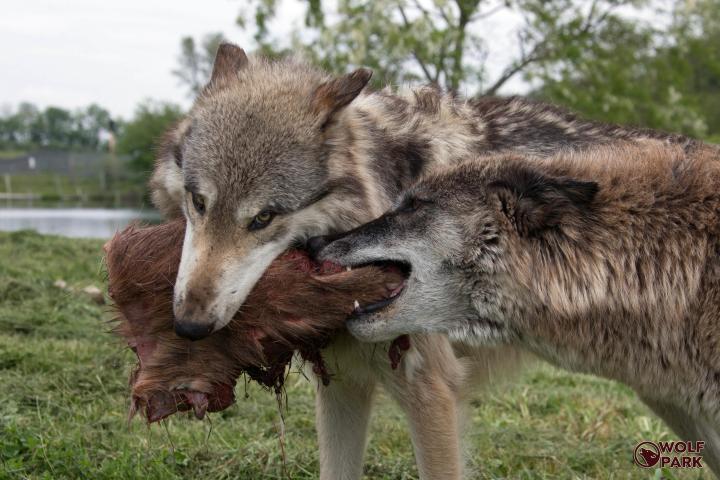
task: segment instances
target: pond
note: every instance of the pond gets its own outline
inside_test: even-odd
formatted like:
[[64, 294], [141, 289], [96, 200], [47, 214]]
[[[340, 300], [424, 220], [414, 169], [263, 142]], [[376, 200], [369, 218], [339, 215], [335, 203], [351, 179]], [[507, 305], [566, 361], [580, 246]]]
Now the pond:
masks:
[[77, 238], [109, 238], [117, 231], [132, 222], [137, 220], [149, 223], [156, 223], [161, 219], [157, 212], [149, 210], [90, 208], [0, 208], [0, 231], [13, 231], [27, 229], [31, 229], [43, 234], [51, 234]]

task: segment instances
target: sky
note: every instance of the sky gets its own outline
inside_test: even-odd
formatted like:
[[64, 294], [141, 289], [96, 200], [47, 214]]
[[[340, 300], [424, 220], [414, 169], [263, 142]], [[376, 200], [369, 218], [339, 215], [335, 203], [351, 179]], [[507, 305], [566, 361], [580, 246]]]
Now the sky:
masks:
[[[125, 118], [130, 118], [137, 104], [147, 98], [176, 102], [188, 108], [190, 101], [186, 90], [172, 73], [177, 64], [181, 36], [191, 35], [198, 39], [210, 32], [223, 32], [228, 39], [242, 46], [251, 45], [249, 35], [236, 26], [235, 21], [245, 2], [238, 0], [129, 0], [118, 1], [90, 0], [3, 0], [0, 30], [0, 107], [14, 107], [22, 101], [30, 101], [42, 107], [53, 105], [72, 109], [82, 107], [94, 102]], [[273, 33], [281, 38], [302, 20], [304, 12], [303, 1], [282, 0], [279, 17], [273, 26]], [[499, 18], [490, 34], [497, 43], [511, 20]], [[502, 64], [504, 58], [490, 59], [490, 63]], [[495, 51], [507, 52], [504, 47]]]
[[[63, 0], [3, 0], [0, 22], [0, 108], [14, 107], [22, 101], [30, 101], [42, 107], [53, 105], [73, 109], [96, 103], [127, 119], [131, 117], [137, 104], [147, 98], [174, 102], [188, 108], [191, 100], [172, 72], [176, 68], [181, 38], [189, 34], [198, 39], [209, 32], [223, 32], [228, 39], [242, 46], [252, 47], [250, 35], [236, 26], [235, 21], [247, 0]], [[519, 19], [506, 12], [501, 12], [482, 24], [482, 34], [491, 47], [486, 65], [491, 78], [495, 78], [517, 51], [514, 31]], [[305, 2], [298, 0], [280, 0], [279, 14], [271, 29], [275, 38], [288, 38], [293, 28], [302, 25]], [[522, 93], [529, 88], [518, 75], [500, 93]]]
[[[171, 72], [176, 67], [181, 36], [192, 35], [198, 38], [209, 32], [223, 31], [228, 38], [241, 45], [249, 45], [248, 36], [234, 24], [241, 7], [241, 2], [228, 0], [125, 0], [119, 1], [91, 0], [3, 0], [0, 24], [0, 106], [16, 105], [22, 101], [30, 101], [41, 106], [56, 105], [67, 108], [76, 108], [95, 102], [107, 108], [114, 114], [129, 118], [138, 102], [146, 98], [166, 100], [189, 105], [186, 91]], [[285, 22], [284, 28], [290, 29], [291, 23]]]

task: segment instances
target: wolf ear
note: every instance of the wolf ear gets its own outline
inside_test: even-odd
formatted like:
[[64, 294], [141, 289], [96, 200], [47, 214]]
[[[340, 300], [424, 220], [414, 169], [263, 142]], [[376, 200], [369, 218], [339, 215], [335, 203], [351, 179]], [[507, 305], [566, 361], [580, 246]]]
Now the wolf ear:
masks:
[[321, 84], [313, 93], [311, 101], [311, 107], [313, 112], [321, 117], [323, 126], [328, 122], [333, 115], [352, 102], [360, 93], [369, 81], [373, 73], [371, 69], [361, 68], [347, 74], [333, 79]]
[[597, 182], [580, 181], [564, 177], [556, 177], [548, 176], [525, 166], [508, 166], [506, 171], [501, 174], [501, 178], [491, 183], [488, 187], [497, 194], [500, 200], [503, 212], [513, 224], [521, 236], [531, 236], [544, 230], [562, 225], [577, 224], [592, 203], [599, 189]]
[[248, 58], [244, 50], [236, 45], [224, 42], [219, 45], [215, 58], [210, 83], [213, 85], [222, 85], [226, 84], [238, 74], [236, 73], [248, 64]]

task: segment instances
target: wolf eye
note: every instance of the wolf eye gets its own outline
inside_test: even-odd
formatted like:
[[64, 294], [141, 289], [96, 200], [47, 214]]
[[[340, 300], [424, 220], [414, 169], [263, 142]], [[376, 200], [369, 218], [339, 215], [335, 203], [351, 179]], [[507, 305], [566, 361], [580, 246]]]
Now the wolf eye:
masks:
[[200, 195], [193, 192], [191, 192], [191, 197], [193, 205], [198, 213], [202, 216], [204, 214], [206, 209], [204, 197]]
[[397, 212], [407, 213], [411, 213], [417, 210], [421, 206], [423, 202], [419, 199], [415, 197], [410, 197], [405, 199], [399, 207]]
[[268, 226], [271, 222], [275, 216], [275, 212], [268, 210], [263, 210], [255, 216], [248, 227], [249, 230], [259, 230], [264, 228]]

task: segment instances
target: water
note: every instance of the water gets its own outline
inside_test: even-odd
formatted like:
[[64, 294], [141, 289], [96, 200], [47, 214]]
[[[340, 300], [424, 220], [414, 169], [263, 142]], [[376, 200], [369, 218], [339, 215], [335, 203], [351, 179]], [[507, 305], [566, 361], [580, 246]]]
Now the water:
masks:
[[80, 208], [0, 208], [0, 231], [13, 231], [25, 229], [31, 229], [43, 234], [51, 234], [77, 238], [108, 238], [131, 222], [137, 220], [151, 223], [159, 221], [160, 217], [157, 212], [126, 209]]

